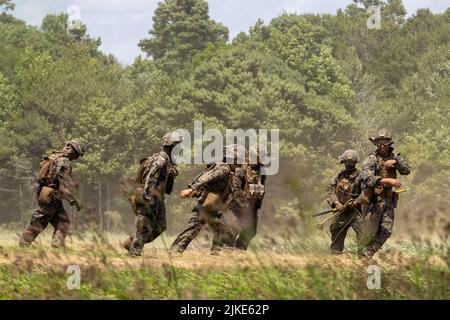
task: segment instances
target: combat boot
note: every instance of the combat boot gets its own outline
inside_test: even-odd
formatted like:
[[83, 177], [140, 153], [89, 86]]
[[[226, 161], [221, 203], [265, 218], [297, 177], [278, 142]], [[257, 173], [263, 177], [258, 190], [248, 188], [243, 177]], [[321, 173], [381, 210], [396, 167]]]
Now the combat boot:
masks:
[[132, 240], [128, 250], [129, 254], [134, 257], [140, 257], [142, 254], [143, 248], [143, 244], [141, 244], [134, 238], [132, 238]]
[[177, 258], [182, 256], [184, 252], [181, 250], [172, 249], [169, 251], [169, 255], [172, 257]]
[[30, 231], [26, 230], [22, 235], [19, 241], [19, 246], [22, 248], [30, 247], [35, 238], [35, 235]]
[[24, 248], [30, 247], [31, 246], [31, 242], [29, 242], [24, 239], [22, 238], [24, 237], [22, 237], [19, 242], [19, 247]]
[[364, 248], [361, 253], [359, 257], [363, 264], [366, 265], [372, 265], [377, 264], [377, 261], [373, 259], [373, 255], [376, 254], [370, 250], [366, 248]]
[[133, 237], [129, 236], [131, 237], [129, 237], [123, 241], [120, 241], [120, 244], [125, 250], [130, 251], [131, 246], [133, 239]]
[[57, 249], [66, 247], [65, 246], [65, 233], [64, 235], [61, 231], [57, 230], [54, 234], [52, 238], [51, 245], [53, 248], [57, 248]]
[[134, 257], [138, 257], [142, 256], [142, 250], [132, 247], [130, 247], [130, 249], [128, 251], [130, 255]]

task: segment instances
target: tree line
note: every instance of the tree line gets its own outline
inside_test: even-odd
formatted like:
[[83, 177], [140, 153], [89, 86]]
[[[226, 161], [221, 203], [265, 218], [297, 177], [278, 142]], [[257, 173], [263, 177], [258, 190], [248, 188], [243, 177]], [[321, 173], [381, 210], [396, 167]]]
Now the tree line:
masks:
[[[79, 138], [91, 144], [85, 158], [74, 166], [81, 183], [80, 193], [83, 201], [92, 205], [94, 223], [104, 229], [113, 219], [132, 218], [120, 191], [119, 178], [134, 174], [140, 159], [159, 149], [163, 134], [177, 128], [193, 128], [193, 120], [202, 121], [204, 128], [280, 129], [281, 172], [267, 181], [270, 186], [266, 210], [272, 218], [285, 218], [290, 215], [302, 218], [309, 212], [323, 206], [325, 186], [340, 167], [337, 158], [345, 149], [356, 148], [363, 159], [372, 149], [368, 137], [384, 126], [393, 131], [397, 153], [401, 152], [414, 167], [406, 182], [409, 191], [402, 208], [437, 221], [436, 212], [448, 212], [450, 171], [450, 129], [448, 125], [450, 104], [450, 8], [441, 14], [422, 8], [408, 17], [401, 0], [375, 1], [381, 8], [381, 29], [367, 29], [367, 8], [373, 1], [355, 0], [333, 14], [281, 14], [270, 22], [259, 20], [246, 32], [230, 39], [227, 27], [211, 19], [206, 0], [166, 0], [157, 4], [148, 38], [137, 43], [148, 58], [137, 57], [131, 65], [124, 66], [113, 56], [100, 52], [101, 39], [89, 35], [86, 26], [70, 27], [66, 13], [45, 16], [40, 27], [34, 27], [15, 17], [12, 0], [0, 0], [0, 148], [0, 209], [2, 222], [25, 221], [35, 206], [34, 181], [41, 157], [52, 150], [61, 148], [68, 139]], [[200, 167], [183, 165], [179, 183], [186, 184]], [[187, 213], [190, 208], [174, 198], [170, 207], [174, 217]]]

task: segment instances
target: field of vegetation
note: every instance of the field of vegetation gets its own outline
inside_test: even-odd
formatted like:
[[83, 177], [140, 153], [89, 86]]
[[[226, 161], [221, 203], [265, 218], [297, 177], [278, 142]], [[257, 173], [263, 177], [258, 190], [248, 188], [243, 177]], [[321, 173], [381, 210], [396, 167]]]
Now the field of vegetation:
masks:
[[[352, 241], [348, 245], [348, 253], [340, 256], [329, 256], [327, 248], [327, 239], [319, 237], [291, 240], [257, 239], [248, 254], [225, 250], [218, 256], [211, 256], [208, 251], [208, 239], [204, 236], [193, 243], [191, 248], [181, 257], [172, 257], [167, 254], [167, 245], [172, 238], [164, 237], [147, 246], [142, 258], [132, 258], [119, 246], [118, 240], [125, 235], [108, 235], [107, 239], [90, 234], [83, 237], [71, 236], [64, 251], [50, 248], [50, 233], [46, 232], [32, 248], [22, 249], [16, 245], [17, 235], [10, 231], [2, 231], [0, 254], [0, 299], [7, 299], [450, 299], [450, 275], [448, 246], [419, 244], [405, 241], [392, 241], [375, 259], [381, 271], [380, 289], [369, 289], [367, 285], [370, 274], [366, 265], [356, 258]], [[74, 265], [80, 268], [80, 288], [69, 289], [72, 273], [67, 267]]]

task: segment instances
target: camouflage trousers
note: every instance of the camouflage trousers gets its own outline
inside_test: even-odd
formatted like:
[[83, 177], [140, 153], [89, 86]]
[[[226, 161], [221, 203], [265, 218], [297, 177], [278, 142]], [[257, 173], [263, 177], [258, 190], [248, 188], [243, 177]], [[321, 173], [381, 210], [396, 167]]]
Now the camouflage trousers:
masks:
[[376, 201], [373, 205], [370, 212], [371, 217], [369, 228], [376, 231], [374, 236], [363, 251], [362, 254], [367, 257], [370, 258], [381, 248], [388, 239], [391, 236], [394, 224], [394, 205], [392, 192], [385, 193], [387, 194], [377, 196]]
[[68, 215], [64, 208], [62, 201], [53, 194], [49, 200], [45, 203], [38, 200], [39, 207], [33, 214], [29, 222], [20, 239], [19, 245], [23, 247], [29, 246], [43, 230], [47, 227], [49, 223], [53, 226], [54, 230], [51, 243], [53, 247], [59, 248], [65, 246], [65, 239], [68, 233], [70, 225], [70, 220]]
[[369, 239], [369, 235], [365, 232], [364, 227], [364, 219], [362, 214], [359, 209], [351, 209], [353, 210], [348, 210], [338, 215], [330, 226], [331, 240], [330, 250], [334, 254], [339, 254], [343, 252], [345, 240], [349, 229], [351, 228], [355, 231], [357, 239], [357, 251], [359, 255], [364, 247], [368, 243]]
[[141, 255], [145, 244], [153, 241], [166, 230], [167, 226], [166, 219], [166, 212], [164, 200], [152, 199], [152, 201], [148, 201], [144, 204], [140, 204], [136, 206], [136, 230], [133, 236], [131, 236], [123, 242], [123, 247], [127, 249], [132, 254], [137, 256]]
[[235, 233], [231, 231], [231, 230], [227, 224], [223, 213], [217, 211], [213, 212], [209, 212], [202, 208], [201, 203], [197, 203], [197, 205], [193, 208], [191, 217], [189, 220], [187, 225], [184, 230], [180, 233], [171, 246], [170, 251], [176, 253], [181, 253], [185, 251], [194, 238], [196, 238], [205, 225], [209, 226], [213, 234], [213, 240], [211, 250], [212, 254], [219, 252], [224, 245], [228, 245], [232, 242], [234, 246]]
[[258, 215], [258, 211], [261, 206], [255, 202], [250, 202], [248, 207], [244, 209], [240, 210], [232, 210], [237, 219], [238, 224], [240, 228], [239, 233], [236, 240], [235, 248], [246, 251], [251, 241], [256, 235], [257, 231]]

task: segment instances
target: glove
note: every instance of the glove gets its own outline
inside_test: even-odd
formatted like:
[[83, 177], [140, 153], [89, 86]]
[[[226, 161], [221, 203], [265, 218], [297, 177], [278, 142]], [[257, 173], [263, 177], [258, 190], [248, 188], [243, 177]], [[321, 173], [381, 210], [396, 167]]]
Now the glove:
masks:
[[82, 207], [79, 202], [75, 200], [71, 200], [70, 202], [69, 200], [69, 205], [71, 206], [75, 206], [78, 212], [82, 209]]
[[336, 202], [335, 204], [335, 208], [339, 211], [344, 211], [346, 208], [344, 205], [339, 202]]
[[355, 207], [355, 201], [351, 200], [347, 202], [345, 206], [346, 208], [351, 209]]

